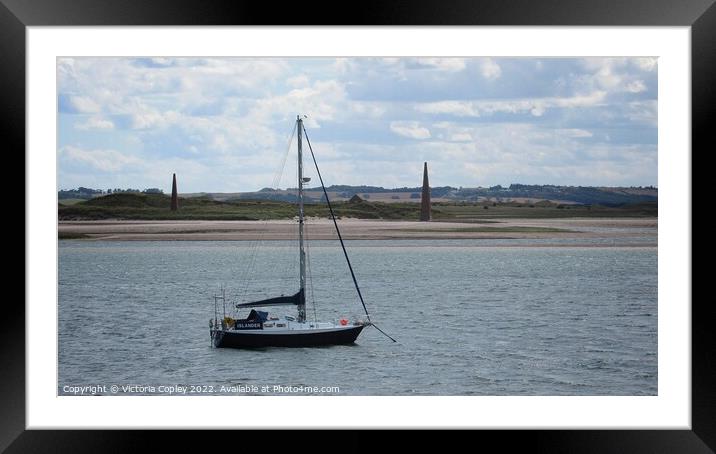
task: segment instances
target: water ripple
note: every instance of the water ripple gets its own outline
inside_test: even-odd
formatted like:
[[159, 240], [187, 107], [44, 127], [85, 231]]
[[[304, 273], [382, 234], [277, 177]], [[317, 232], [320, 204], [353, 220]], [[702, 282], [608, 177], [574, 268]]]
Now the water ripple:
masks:
[[[256, 272], [248, 289], [241, 280], [251, 251], [247, 242], [105, 242], [61, 241], [59, 253], [59, 393], [64, 385], [107, 384], [241, 386], [339, 386], [339, 395], [657, 395], [657, 248], [559, 248], [475, 247], [481, 240], [417, 240], [406, 242], [348, 242], [354, 268], [373, 318], [400, 343], [390, 343], [374, 329], [365, 329], [356, 345], [311, 349], [269, 349], [239, 350], [211, 348], [207, 324], [214, 311], [212, 296], [224, 284], [231, 302], [258, 295], [274, 295], [293, 290], [298, 272], [294, 245], [273, 241], [266, 254], [254, 261]], [[311, 249], [311, 265], [314, 276], [310, 300], [315, 299], [319, 318], [329, 320], [360, 316], [362, 311], [340, 252], [331, 241]]]

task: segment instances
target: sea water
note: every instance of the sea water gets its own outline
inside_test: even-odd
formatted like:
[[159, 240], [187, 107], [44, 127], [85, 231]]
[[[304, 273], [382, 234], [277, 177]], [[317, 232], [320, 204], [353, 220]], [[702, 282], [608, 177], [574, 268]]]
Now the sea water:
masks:
[[[58, 394], [221, 395], [597, 395], [657, 395], [657, 248], [649, 245], [617, 247], [597, 238], [585, 242], [518, 240], [370, 240], [346, 242], [355, 273], [373, 322], [399, 342], [392, 342], [371, 326], [365, 329], [354, 345], [311, 348], [216, 349], [211, 346], [208, 323], [216, 314], [246, 317], [231, 310], [234, 303], [295, 293], [298, 288], [298, 256], [296, 243], [277, 241], [160, 241], [136, 242], [69, 240], [59, 242], [58, 361]], [[337, 241], [316, 241], [309, 247], [308, 320], [335, 321], [343, 317], [357, 319], [365, 315]], [[295, 307], [278, 307], [277, 314], [295, 315]], [[214, 298], [224, 287], [227, 304]]]

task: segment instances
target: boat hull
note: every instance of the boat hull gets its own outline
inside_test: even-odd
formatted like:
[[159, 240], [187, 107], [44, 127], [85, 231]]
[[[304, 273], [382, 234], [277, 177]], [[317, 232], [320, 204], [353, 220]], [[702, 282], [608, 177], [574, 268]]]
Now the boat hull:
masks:
[[353, 344], [365, 325], [357, 325], [352, 327], [322, 330], [299, 330], [280, 333], [234, 330], [212, 330], [212, 337], [215, 348], [246, 348], [269, 347], [310, 347]]

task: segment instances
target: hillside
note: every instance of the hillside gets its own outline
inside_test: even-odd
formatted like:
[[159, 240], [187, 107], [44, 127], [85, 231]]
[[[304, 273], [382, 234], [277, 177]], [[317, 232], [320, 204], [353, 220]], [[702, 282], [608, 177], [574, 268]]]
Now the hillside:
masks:
[[[214, 200], [208, 197], [179, 197], [179, 211], [170, 211], [170, 197], [164, 194], [118, 193], [98, 197], [68, 205], [58, 204], [58, 216], [60, 220], [90, 220], [113, 219], [142, 220], [240, 220], [289, 219], [296, 216], [295, 204], [280, 201], [233, 199], [226, 201]], [[436, 220], [451, 220], [465, 222], [476, 222], [491, 218], [549, 218], [572, 217], [657, 217], [657, 204], [653, 202], [625, 205], [617, 207], [558, 204], [545, 201], [536, 203], [528, 202], [443, 202], [433, 202], [432, 216]], [[410, 202], [396, 202], [390, 203], [367, 200], [358, 197], [353, 200], [332, 202], [336, 216], [364, 219], [409, 220], [418, 220], [420, 208], [418, 204]], [[305, 216], [326, 218], [330, 215], [325, 203], [306, 203]]]
[[[431, 201], [436, 202], [507, 203], [511, 202], [524, 203], [536, 203], [544, 200], [558, 204], [604, 205], [614, 207], [623, 205], [645, 203], [658, 201], [658, 189], [654, 187], [598, 187], [512, 184], [508, 187], [497, 186], [472, 188], [444, 186], [431, 188]], [[376, 186], [360, 186], [334, 185], [327, 188], [328, 195], [333, 202], [347, 201], [355, 195], [372, 202], [398, 203], [419, 202], [421, 195], [421, 187], [405, 187], [388, 189]], [[251, 200], [261, 200], [285, 202], [296, 202], [296, 188], [280, 189], [264, 188], [256, 192], [214, 193], [202, 192], [179, 194], [186, 199], [200, 198], [222, 202], [231, 202]], [[81, 187], [77, 189], [58, 191], [58, 199], [63, 206], [107, 195], [139, 194], [150, 195], [163, 195], [161, 189], [151, 188], [140, 191], [136, 189], [126, 189], [102, 190]], [[321, 187], [305, 188], [304, 197], [305, 203], [317, 203], [326, 201]]]
[[[650, 202], [656, 202], [658, 198], [658, 189], [651, 187], [595, 187], [513, 184], [508, 187], [496, 186], [485, 188], [457, 188], [446, 186], [430, 188], [432, 201], [455, 202], [535, 202], [546, 200], [557, 203], [582, 204], [612, 206]], [[327, 188], [331, 200], [347, 200], [356, 195], [368, 200], [392, 203], [420, 202], [421, 187], [388, 189], [374, 186], [358, 186], [334, 185]], [[256, 192], [232, 194], [228, 199], [253, 199], [287, 201], [295, 200], [295, 188], [286, 190], [266, 188]], [[307, 188], [304, 196], [310, 201], [318, 202], [324, 199], [322, 188]], [[220, 194], [206, 194], [211, 198], [222, 200], [228, 198]]]

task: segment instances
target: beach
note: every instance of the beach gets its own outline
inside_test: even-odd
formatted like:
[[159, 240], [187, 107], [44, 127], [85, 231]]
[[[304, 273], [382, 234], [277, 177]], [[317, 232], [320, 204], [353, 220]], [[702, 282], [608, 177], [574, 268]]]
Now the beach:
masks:
[[[621, 246], [656, 246], [658, 220], [654, 218], [562, 218], [558, 219], [494, 219], [482, 223], [397, 221], [342, 219], [337, 222], [345, 240], [433, 239], [572, 239], [571, 244], [580, 239], [606, 238], [614, 240], [609, 244]], [[296, 237], [296, 220], [246, 221], [149, 221], [103, 220], [99, 221], [61, 221], [58, 225], [59, 238], [70, 239], [126, 241], [173, 241], [182, 240], [195, 241], [202, 240], [213, 241], [290, 240]], [[337, 239], [333, 222], [327, 219], [306, 219], [307, 231], [310, 239]], [[653, 242], [630, 242], [630, 238], [653, 237]]]

